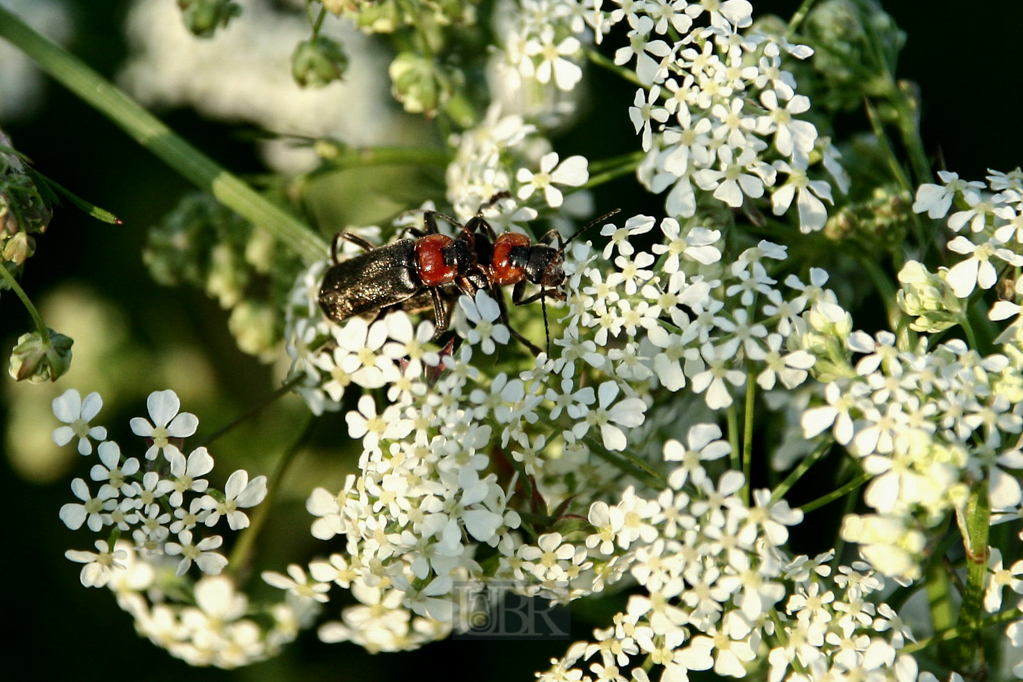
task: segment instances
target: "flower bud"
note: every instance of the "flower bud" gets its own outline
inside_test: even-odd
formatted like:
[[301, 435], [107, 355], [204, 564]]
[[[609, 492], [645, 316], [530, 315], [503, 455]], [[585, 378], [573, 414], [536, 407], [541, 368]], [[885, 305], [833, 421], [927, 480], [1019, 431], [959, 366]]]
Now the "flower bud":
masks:
[[403, 104], [405, 110], [410, 113], [423, 113], [429, 116], [435, 114], [443, 95], [439, 81], [439, 74], [436, 66], [432, 60], [410, 52], [405, 52], [398, 55], [390, 65], [389, 72], [392, 82], [393, 95]]
[[29, 236], [26, 232], [22, 231], [3, 242], [2, 253], [0, 253], [0, 258], [6, 261], [10, 261], [19, 266], [23, 265], [26, 260], [34, 254], [35, 250], [35, 241], [33, 237]]
[[276, 345], [280, 337], [280, 332], [276, 327], [278, 320], [273, 310], [265, 304], [255, 301], [243, 300], [232, 309], [228, 322], [228, 327], [240, 350], [250, 355], [262, 357], [269, 359], [273, 357]]
[[887, 74], [894, 73], [899, 52], [905, 44], [906, 35], [875, 0], [860, 0], [856, 2], [845, 0], [828, 0], [817, 3], [804, 22], [800, 33], [815, 50], [811, 66], [817, 73], [822, 91], [814, 97], [814, 103], [832, 109], [852, 109], [861, 105], [864, 96], [890, 96], [892, 83]]
[[343, 12], [352, 13], [357, 12], [359, 8], [356, 0], [320, 0], [320, 1], [324, 8], [333, 14], [339, 17]]
[[929, 272], [924, 265], [916, 261], [908, 261], [897, 275], [902, 287], [897, 293], [897, 303], [906, 314], [916, 318], [910, 325], [912, 330], [931, 333], [940, 332], [957, 324], [962, 315], [962, 302], [954, 293], [946, 281], [947, 269], [942, 269], [936, 274]]
[[292, 74], [297, 83], [303, 87], [320, 88], [342, 78], [348, 66], [349, 60], [341, 44], [329, 38], [320, 36], [311, 40], [300, 42], [292, 56]]
[[178, 0], [178, 4], [182, 12], [182, 17], [186, 27], [190, 32], [198, 37], [207, 38], [212, 37], [217, 29], [225, 27], [232, 18], [241, 14], [241, 8], [232, 0]]
[[71, 347], [74, 340], [51, 329], [46, 340], [37, 332], [28, 333], [21, 336], [12, 352], [9, 373], [11, 377], [18, 381], [27, 380], [31, 383], [42, 383], [46, 381], [55, 381], [69, 370], [72, 356]]

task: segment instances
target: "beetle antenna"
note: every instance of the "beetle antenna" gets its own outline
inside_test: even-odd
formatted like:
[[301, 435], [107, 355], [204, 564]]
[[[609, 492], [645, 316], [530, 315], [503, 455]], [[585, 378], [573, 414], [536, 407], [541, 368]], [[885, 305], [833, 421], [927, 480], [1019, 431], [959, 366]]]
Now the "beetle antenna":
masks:
[[574, 233], [564, 241], [558, 251], [559, 253], [563, 253], [568, 245], [577, 237], [585, 231], [615, 215], [621, 211], [621, 209], [617, 208], [591, 221]]

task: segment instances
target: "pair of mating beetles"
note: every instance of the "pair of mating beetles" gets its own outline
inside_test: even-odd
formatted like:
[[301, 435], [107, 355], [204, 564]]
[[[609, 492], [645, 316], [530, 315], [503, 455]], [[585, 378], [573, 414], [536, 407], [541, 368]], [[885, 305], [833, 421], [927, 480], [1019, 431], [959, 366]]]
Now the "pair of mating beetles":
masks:
[[[338, 232], [331, 245], [332, 266], [326, 271], [319, 297], [319, 304], [329, 318], [337, 323], [352, 317], [398, 308], [411, 312], [433, 309], [436, 325], [436, 340], [448, 327], [448, 304], [463, 294], [473, 297], [478, 290], [485, 289], [494, 294], [500, 308], [501, 319], [520, 342], [538, 356], [541, 350], [510, 326], [504, 295], [497, 287], [514, 285], [512, 300], [516, 306], [541, 300], [549, 354], [550, 340], [545, 299], [565, 300], [561, 286], [564, 282], [563, 253], [568, 244], [586, 229], [618, 212], [614, 211], [585, 226], [555, 248], [552, 244], [560, 235], [553, 229], [534, 244], [525, 234], [505, 233], [498, 236], [482, 215], [484, 210], [510, 194], [501, 192], [480, 208], [476, 215], [463, 225], [442, 213], [425, 211], [425, 231], [407, 227], [406, 232], [413, 236], [379, 247], [350, 232]], [[362, 247], [366, 253], [338, 262], [338, 244], [343, 239]], [[460, 230], [454, 238], [438, 233], [437, 217], [447, 221]], [[539, 292], [526, 298], [526, 283], [539, 285]]]

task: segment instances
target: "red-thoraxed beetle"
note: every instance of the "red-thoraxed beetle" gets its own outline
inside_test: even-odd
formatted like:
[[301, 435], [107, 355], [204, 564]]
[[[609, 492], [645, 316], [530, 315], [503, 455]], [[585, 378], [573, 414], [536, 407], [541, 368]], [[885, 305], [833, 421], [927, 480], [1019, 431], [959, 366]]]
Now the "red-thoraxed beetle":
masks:
[[[480, 218], [469, 222], [473, 230], [480, 230], [486, 238], [476, 237], [475, 242], [476, 261], [485, 268], [487, 280], [492, 291], [502, 286], [513, 285], [512, 300], [515, 305], [524, 305], [540, 299], [544, 320], [548, 355], [550, 351], [550, 336], [545, 299], [565, 300], [565, 293], [561, 288], [566, 278], [563, 268], [565, 248], [577, 237], [588, 229], [618, 213], [620, 209], [616, 209], [592, 221], [561, 242], [558, 249], [551, 245], [561, 236], [556, 230], [548, 231], [535, 245], [526, 234], [508, 232], [497, 236], [490, 224]], [[508, 317], [503, 293], [496, 291], [496, 295], [505, 323]], [[538, 285], [540, 290], [529, 297], [525, 296], [527, 283]], [[516, 334], [525, 345], [538, 355], [540, 350], [529, 341]]]
[[[329, 318], [339, 323], [353, 316], [380, 312], [389, 308], [401, 308], [413, 313], [433, 307], [437, 339], [448, 327], [447, 304], [463, 294], [473, 297], [479, 289], [489, 289], [498, 301], [502, 321], [516, 338], [538, 356], [541, 350], [511, 327], [501, 286], [514, 285], [512, 300], [515, 305], [524, 305], [539, 299], [542, 303], [548, 353], [551, 346], [546, 307], [546, 298], [565, 300], [563, 261], [564, 250], [579, 234], [618, 212], [613, 211], [584, 226], [556, 248], [552, 244], [561, 236], [553, 229], [534, 244], [525, 234], [507, 233], [498, 236], [482, 215], [484, 209], [511, 195], [502, 191], [481, 207], [478, 213], [464, 225], [443, 214], [432, 211], [425, 212], [426, 231], [407, 230], [417, 238], [404, 239], [379, 247], [352, 233], [340, 232], [334, 238], [331, 250], [334, 265], [327, 270], [320, 290], [319, 304]], [[339, 263], [337, 257], [337, 247], [341, 238], [364, 248], [366, 252]], [[459, 228], [459, 234], [454, 238], [438, 233], [436, 221], [437, 216]], [[525, 292], [527, 282], [539, 285], [540, 291], [527, 298]]]
[[[411, 311], [419, 311], [432, 305], [436, 324], [436, 337], [446, 331], [448, 324], [447, 304], [462, 294], [474, 296], [476, 291], [489, 286], [486, 271], [477, 261], [475, 247], [477, 223], [483, 221], [481, 211], [509, 194], [501, 192], [480, 208], [480, 212], [465, 225], [434, 211], [425, 212], [425, 232], [413, 229], [405, 230], [416, 238], [401, 239], [378, 248], [360, 236], [347, 232], [338, 232], [332, 242], [331, 255], [334, 263], [325, 274], [319, 296], [319, 304], [327, 316], [337, 323], [354, 316], [376, 313], [389, 308], [401, 308]], [[366, 252], [344, 261], [338, 262], [338, 243], [343, 239], [362, 247]], [[438, 216], [459, 228], [459, 234], [453, 238], [439, 233], [436, 221]]]

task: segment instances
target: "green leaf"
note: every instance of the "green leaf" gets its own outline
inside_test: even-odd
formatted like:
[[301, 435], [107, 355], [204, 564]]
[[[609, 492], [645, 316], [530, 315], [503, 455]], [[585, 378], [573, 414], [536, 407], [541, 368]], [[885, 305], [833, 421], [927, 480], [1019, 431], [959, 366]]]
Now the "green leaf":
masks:
[[32, 177], [45, 200], [54, 204], [60, 205], [58, 194], [62, 195], [78, 208], [97, 219], [110, 224], [124, 224], [115, 215], [82, 199], [59, 184], [33, 169], [28, 167], [28, 172]]

